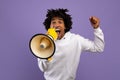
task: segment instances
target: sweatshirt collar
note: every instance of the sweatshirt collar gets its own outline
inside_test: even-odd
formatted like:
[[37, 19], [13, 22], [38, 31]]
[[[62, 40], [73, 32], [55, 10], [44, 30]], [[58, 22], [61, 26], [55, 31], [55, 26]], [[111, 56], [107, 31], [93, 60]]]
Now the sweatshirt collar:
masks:
[[65, 35], [60, 39], [63, 40], [61, 39], [66, 39], [70, 33], [71, 32], [66, 32]]

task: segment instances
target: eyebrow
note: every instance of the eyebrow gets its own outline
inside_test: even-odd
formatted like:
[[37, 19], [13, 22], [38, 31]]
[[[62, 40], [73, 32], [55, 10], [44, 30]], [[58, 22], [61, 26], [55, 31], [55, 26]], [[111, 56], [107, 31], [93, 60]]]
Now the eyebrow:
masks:
[[[63, 18], [58, 18], [59, 20], [63, 20]], [[52, 18], [52, 20], [55, 20], [57, 18]]]

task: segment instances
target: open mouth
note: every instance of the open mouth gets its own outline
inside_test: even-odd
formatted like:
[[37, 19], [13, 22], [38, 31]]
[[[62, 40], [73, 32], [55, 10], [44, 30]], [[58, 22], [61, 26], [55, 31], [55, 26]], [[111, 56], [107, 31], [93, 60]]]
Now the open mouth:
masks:
[[56, 29], [56, 32], [59, 36], [60, 33], [60, 29]]

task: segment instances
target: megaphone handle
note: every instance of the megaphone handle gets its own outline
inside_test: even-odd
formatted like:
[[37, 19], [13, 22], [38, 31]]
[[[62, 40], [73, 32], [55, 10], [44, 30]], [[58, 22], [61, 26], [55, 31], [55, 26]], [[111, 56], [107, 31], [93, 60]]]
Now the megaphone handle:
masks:
[[47, 59], [49, 62], [52, 60], [52, 57], [51, 57]]

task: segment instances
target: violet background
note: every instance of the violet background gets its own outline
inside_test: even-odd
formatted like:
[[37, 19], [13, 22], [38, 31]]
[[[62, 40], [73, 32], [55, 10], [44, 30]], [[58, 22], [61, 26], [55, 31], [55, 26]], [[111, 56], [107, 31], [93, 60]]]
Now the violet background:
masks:
[[33, 56], [29, 49], [29, 41], [32, 36], [37, 33], [45, 33], [46, 31], [42, 23], [44, 21], [47, 9], [55, 8], [65, 8], [69, 9], [69, 14], [71, 14], [73, 19], [73, 28], [71, 32], [77, 33], [83, 36], [92, 40], [93, 38], [93, 30], [89, 22], [89, 17], [93, 15], [99, 17], [101, 21], [101, 27], [104, 33], [105, 37], [105, 47], [104, 51], [100, 54], [93, 54], [89, 52], [86, 52], [82, 53], [79, 66], [77, 73], [76, 80], [120, 80], [120, 47], [119, 49], [120, 42], [119, 44], [120, 38], [120, 30], [119, 32], [120, 26], [120, 4], [119, 6], [120, 1], [118, 0], [0, 0], [0, 80], [44, 80], [43, 75], [43, 73], [39, 70], [36, 57]]

